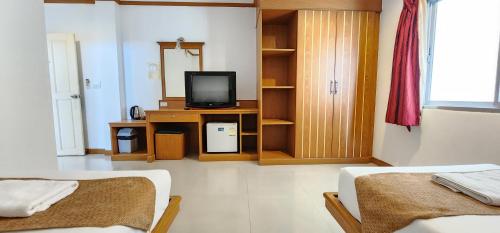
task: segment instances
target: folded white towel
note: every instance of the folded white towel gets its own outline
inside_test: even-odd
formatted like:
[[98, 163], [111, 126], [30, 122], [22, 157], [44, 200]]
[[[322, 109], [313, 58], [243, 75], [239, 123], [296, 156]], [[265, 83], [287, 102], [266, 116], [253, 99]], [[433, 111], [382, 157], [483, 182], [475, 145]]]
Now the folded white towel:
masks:
[[0, 217], [27, 217], [32, 215], [37, 212], [43, 211], [49, 208], [52, 204], [56, 203], [74, 192], [78, 187], [78, 181], [65, 181], [43, 180], [4, 180], [0, 182]]
[[471, 197], [488, 205], [500, 206], [500, 170], [489, 170], [485, 171], [472, 172], [458, 173], [440, 173], [432, 175], [432, 180], [439, 184], [449, 188], [455, 192], [461, 192]]

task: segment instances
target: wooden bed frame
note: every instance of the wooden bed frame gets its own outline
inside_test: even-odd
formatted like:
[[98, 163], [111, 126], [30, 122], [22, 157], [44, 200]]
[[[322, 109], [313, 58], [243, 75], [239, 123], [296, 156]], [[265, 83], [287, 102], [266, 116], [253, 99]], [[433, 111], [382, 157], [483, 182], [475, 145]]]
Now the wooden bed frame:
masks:
[[181, 196], [171, 196], [169, 202], [169, 203], [165, 211], [159, 221], [151, 232], [154, 233], [166, 233], [177, 215], [180, 209]]
[[327, 192], [323, 194], [325, 201], [325, 205], [328, 210], [337, 221], [342, 228], [343, 228], [346, 233], [362, 233], [361, 223], [355, 218], [351, 214], [343, 205], [338, 198], [338, 193], [334, 192]]
[[[362, 229], [361, 224], [345, 207], [338, 198], [338, 192], [325, 192], [323, 195], [325, 199], [325, 205], [328, 210], [337, 221], [342, 228], [343, 228], [346, 233], [362, 233]], [[372, 156], [371, 162], [379, 166], [386, 167], [392, 167], [392, 165], [384, 161], [378, 159]]]

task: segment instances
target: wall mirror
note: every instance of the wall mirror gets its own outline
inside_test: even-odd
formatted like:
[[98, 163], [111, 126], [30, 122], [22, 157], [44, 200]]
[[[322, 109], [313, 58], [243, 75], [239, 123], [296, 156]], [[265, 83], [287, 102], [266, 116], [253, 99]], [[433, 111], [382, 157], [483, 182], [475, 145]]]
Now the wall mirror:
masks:
[[162, 97], [164, 101], [174, 98], [185, 98], [184, 73], [186, 71], [203, 71], [203, 42], [185, 42], [179, 41], [177, 42], [157, 42], [160, 46], [161, 68], [162, 90]]

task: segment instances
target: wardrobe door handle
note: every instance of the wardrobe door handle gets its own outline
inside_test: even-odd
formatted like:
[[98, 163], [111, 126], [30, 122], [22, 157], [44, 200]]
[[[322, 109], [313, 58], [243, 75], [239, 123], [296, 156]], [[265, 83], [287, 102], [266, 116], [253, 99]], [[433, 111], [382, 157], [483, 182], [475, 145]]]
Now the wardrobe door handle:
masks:
[[338, 92], [338, 83], [339, 85], [338, 81], [334, 80], [336, 81], [331, 80], [330, 83], [330, 95], [336, 95]]

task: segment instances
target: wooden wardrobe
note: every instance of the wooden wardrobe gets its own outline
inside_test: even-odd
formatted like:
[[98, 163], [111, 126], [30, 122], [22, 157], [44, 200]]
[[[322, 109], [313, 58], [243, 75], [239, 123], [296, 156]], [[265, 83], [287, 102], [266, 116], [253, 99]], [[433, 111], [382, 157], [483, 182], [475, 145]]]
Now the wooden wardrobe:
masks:
[[325, 163], [362, 163], [369, 162], [372, 156], [372, 151], [378, 47], [379, 13], [375, 11], [326, 9], [328, 10], [260, 9], [258, 14], [258, 62], [259, 86], [258, 91], [259, 113], [259, 160], [261, 164], [302, 164]]

